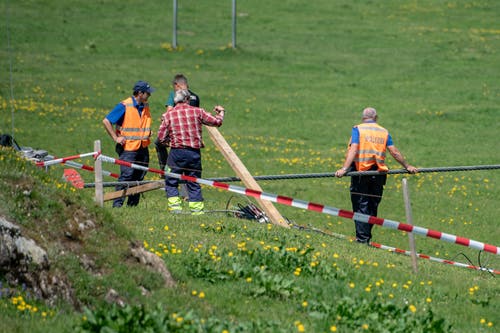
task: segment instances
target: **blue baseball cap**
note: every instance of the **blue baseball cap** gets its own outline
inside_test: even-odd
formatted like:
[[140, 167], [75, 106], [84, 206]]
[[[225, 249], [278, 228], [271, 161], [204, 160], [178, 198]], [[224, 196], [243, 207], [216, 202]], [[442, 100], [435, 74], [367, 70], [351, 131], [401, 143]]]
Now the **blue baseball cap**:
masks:
[[135, 83], [133, 90], [134, 92], [138, 91], [139, 92], [144, 92], [151, 93], [155, 91], [155, 89], [149, 85], [150, 84], [145, 81], [139, 81]]

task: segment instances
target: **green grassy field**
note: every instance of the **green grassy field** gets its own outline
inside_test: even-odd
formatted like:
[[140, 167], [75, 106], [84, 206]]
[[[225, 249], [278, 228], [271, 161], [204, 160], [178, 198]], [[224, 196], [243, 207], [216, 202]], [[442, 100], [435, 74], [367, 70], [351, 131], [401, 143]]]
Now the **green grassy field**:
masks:
[[[434, 167], [500, 164], [497, 152], [500, 86], [497, 73], [500, 65], [500, 4], [493, 1], [279, 1], [238, 1], [237, 49], [231, 48], [231, 2], [179, 0], [178, 49], [172, 49], [172, 1], [153, 1], [139, 4], [129, 0], [71, 1], [2, 1], [0, 64], [0, 133], [13, 133], [19, 145], [43, 149], [58, 158], [92, 151], [95, 139], [102, 142], [103, 154], [115, 157], [113, 144], [102, 126], [102, 118], [120, 101], [129, 95], [135, 80], [147, 80], [158, 90], [149, 98], [156, 129], [175, 74], [184, 73], [206, 109], [222, 103], [228, 111], [221, 132], [253, 175], [335, 172], [342, 164], [351, 127], [359, 122], [362, 108], [372, 106], [379, 110], [379, 123], [390, 130], [396, 145], [416, 167]], [[147, 192], [136, 209], [112, 210], [108, 202], [103, 209], [92, 207], [92, 190], [77, 192], [61, 184], [62, 166], [56, 166], [45, 172], [15, 159], [8, 152], [1, 151], [1, 213], [21, 224], [35, 240], [46, 232], [58, 239], [58, 225], [63, 226], [71, 211], [60, 212], [60, 196], [85, 207], [100, 224], [81, 251], [94, 254], [106, 274], [100, 279], [79, 269], [75, 256], [54, 254], [57, 270], [66, 270], [82, 302], [109, 323], [111, 314], [119, 311], [102, 301], [106, 290], [113, 287], [133, 306], [144, 305], [154, 319], [165, 315], [171, 331], [198, 331], [309, 332], [397, 332], [408, 331], [493, 332], [499, 329], [500, 285], [496, 275], [419, 259], [419, 274], [413, 274], [409, 257], [359, 246], [343, 238], [267, 225], [214, 213], [199, 217], [168, 215], [163, 191]], [[497, 170], [421, 174], [408, 177], [414, 224], [499, 246], [498, 209], [500, 174]], [[20, 291], [20, 295], [44, 311], [20, 311], [11, 297], [0, 296], [0, 331], [71, 331], [82, 323], [82, 313], [62, 304], [49, 308]], [[265, 191], [350, 211], [349, 179], [318, 178], [258, 182]], [[440, 258], [500, 269], [499, 257], [462, 246], [416, 236], [417, 252]], [[123, 261], [129, 241], [138, 241], [162, 257], [178, 283], [174, 289], [163, 288], [157, 277]], [[350, 237], [354, 232], [353, 221], [277, 204], [282, 215], [299, 224]], [[406, 222], [400, 176], [390, 176], [379, 211], [379, 217]], [[236, 175], [206, 135], [203, 162], [205, 178]], [[374, 242], [408, 250], [407, 234], [375, 226]], [[224, 210], [228, 201], [247, 200], [220, 190], [204, 187], [207, 210]], [[18, 183], [27, 176], [41, 194], [40, 208], [20, 199]], [[46, 230], [48, 216], [54, 216], [55, 226]], [[151, 146], [151, 166], [157, 168], [157, 159]], [[93, 182], [93, 174], [81, 170], [86, 181]], [[106, 169], [118, 173], [117, 166], [105, 164]], [[143, 286], [151, 292], [142, 296], [138, 286]], [[396, 170], [400, 165], [389, 159], [389, 166]], [[44, 246], [57, 249], [57, 245], [47, 241]], [[150, 172], [146, 179], [160, 178]], [[108, 243], [103, 235], [114, 234]]]

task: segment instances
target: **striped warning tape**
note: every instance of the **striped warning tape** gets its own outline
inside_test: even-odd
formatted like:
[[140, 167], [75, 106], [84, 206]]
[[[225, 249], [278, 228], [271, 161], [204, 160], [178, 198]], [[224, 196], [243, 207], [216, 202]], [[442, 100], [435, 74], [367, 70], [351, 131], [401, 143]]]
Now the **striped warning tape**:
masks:
[[[91, 172], [95, 172], [94, 167], [76, 162], [75, 161], [67, 160], [69, 161], [61, 162], [68, 166], [75, 168], [86, 170]], [[115, 173], [109, 172], [111, 171], [102, 170], [102, 174], [108, 176], [115, 178], [119, 178], [119, 175]], [[51, 160], [57, 159], [55, 158], [57, 157], [51, 155], [46, 156]]]
[[[462, 263], [449, 260], [435, 257], [419, 253], [415, 253], [418, 258], [425, 259], [455, 266], [466, 268], [483, 271], [489, 272], [493, 274], [500, 274], [500, 271], [484, 267], [467, 264]], [[411, 256], [411, 251], [406, 250], [388, 246], [379, 243], [371, 242], [370, 245], [376, 248], [386, 250], [400, 254]]]
[[199, 178], [183, 175], [171, 173], [166, 173], [162, 170], [145, 167], [140, 165], [117, 159], [103, 155], [99, 155], [98, 158], [105, 162], [112, 163], [129, 167], [136, 169], [162, 174], [166, 174], [171, 177], [222, 189], [228, 191], [248, 196], [299, 208], [339, 217], [356, 220], [361, 222], [378, 225], [388, 228], [405, 231], [448, 242], [495, 254], [500, 255], [500, 248], [496, 246], [466, 238], [445, 233], [438, 231], [390, 220], [344, 210], [315, 203], [278, 195], [245, 188]]
[[[424, 254], [416, 253], [416, 256], [421, 259], [424, 259], [454, 266], [476, 270], [485, 271], [494, 274], [500, 274], [499, 270], [492, 269], [481, 266], [477, 266], [453, 261], [445, 259], [434, 257]], [[332, 236], [337, 238], [351, 241], [355, 241], [355, 237], [349, 237], [345, 235], [324, 230], [320, 229], [310, 226], [304, 226], [300, 225], [292, 224], [292, 226], [298, 229], [303, 230], [309, 230], [323, 234], [328, 236]], [[371, 241], [369, 245], [375, 248], [389, 251], [394, 253], [406, 255], [411, 257], [411, 251], [406, 250], [388, 246]]]
[[71, 156], [62, 158], [54, 159], [53, 160], [36, 162], [36, 165], [41, 167], [48, 166], [56, 164], [67, 163], [65, 162], [80, 158], [91, 156], [96, 157], [100, 153], [96, 152], [90, 152], [92, 153], [88, 153]]
[[[94, 167], [71, 161], [66, 161], [65, 164], [71, 167], [77, 168], [89, 171], [94, 172]], [[103, 170], [102, 169], [102, 174], [106, 176], [112, 177], [117, 179], [119, 178], [119, 174], [113, 173], [109, 171]]]

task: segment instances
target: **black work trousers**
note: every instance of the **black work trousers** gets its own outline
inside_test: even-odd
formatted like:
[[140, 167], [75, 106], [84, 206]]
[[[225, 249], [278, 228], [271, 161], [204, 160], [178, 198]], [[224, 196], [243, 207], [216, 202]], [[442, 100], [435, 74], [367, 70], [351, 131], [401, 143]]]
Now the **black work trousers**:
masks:
[[[372, 216], [377, 216], [378, 206], [382, 199], [383, 191], [387, 175], [375, 175], [373, 176], [352, 176], [350, 189], [352, 208], [354, 212]], [[372, 237], [372, 229], [373, 225], [360, 221], [355, 220], [356, 238], [357, 241], [363, 243], [369, 243]]]
[[159, 167], [161, 170], [165, 170], [165, 166], [167, 165], [167, 161], [168, 155], [167, 145], [163, 144], [158, 140], [160, 139], [156, 139], [154, 143], [157, 156], [159, 163]]

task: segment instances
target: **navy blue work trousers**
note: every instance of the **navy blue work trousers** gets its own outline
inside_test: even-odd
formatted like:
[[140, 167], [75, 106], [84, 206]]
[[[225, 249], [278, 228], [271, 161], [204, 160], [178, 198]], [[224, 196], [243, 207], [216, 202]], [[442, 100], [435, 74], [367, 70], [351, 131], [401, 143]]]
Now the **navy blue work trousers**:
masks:
[[[167, 164], [171, 170], [170, 173], [180, 174], [194, 177], [201, 178], [202, 172], [201, 152], [200, 149], [188, 148], [171, 148], [168, 155]], [[186, 185], [190, 202], [199, 202], [203, 201], [202, 193], [200, 184], [188, 181]], [[166, 193], [167, 197], [174, 197], [179, 196], [178, 185], [179, 187], [179, 179], [166, 176], [165, 183]]]
[[[123, 149], [121, 145], [117, 145], [116, 150], [119, 156], [119, 159], [125, 161], [147, 167], [149, 166], [149, 151], [148, 147], [142, 147], [135, 151], [128, 151]], [[118, 181], [122, 182], [133, 181], [142, 181], [146, 175], [147, 171], [136, 169], [120, 165], [120, 174]], [[128, 195], [127, 206], [138, 206], [140, 199], [140, 192], [139, 194]], [[113, 207], [120, 207], [123, 205], [125, 198], [121, 197], [114, 200]], [[118, 185], [114, 188], [118, 191], [122, 190], [128, 187], [127, 185]]]

